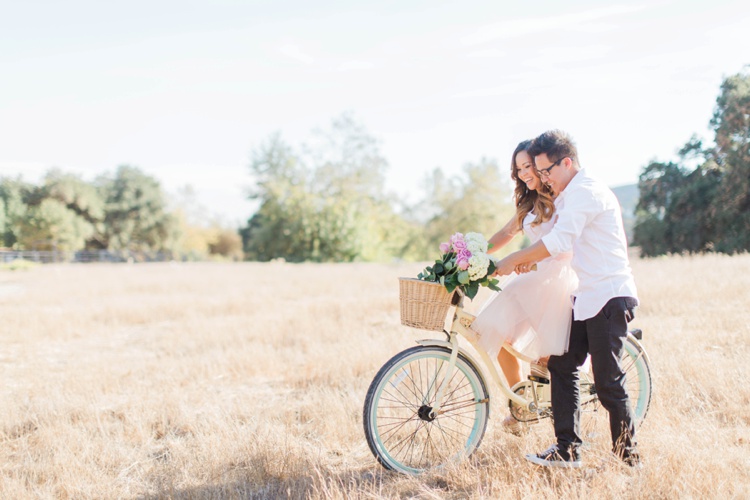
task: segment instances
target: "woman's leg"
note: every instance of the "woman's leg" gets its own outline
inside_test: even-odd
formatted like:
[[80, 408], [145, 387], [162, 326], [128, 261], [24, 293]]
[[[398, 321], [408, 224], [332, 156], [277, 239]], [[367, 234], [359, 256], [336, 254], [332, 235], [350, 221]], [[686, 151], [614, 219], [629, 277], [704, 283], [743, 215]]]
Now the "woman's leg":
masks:
[[521, 371], [521, 367], [518, 359], [505, 349], [501, 348], [498, 354], [497, 359], [510, 388], [511, 388], [522, 380]]
[[[511, 388], [522, 380], [519, 359], [512, 355], [508, 350], [501, 348], [497, 358], [503, 373], [510, 388]], [[516, 435], [522, 435], [525, 430], [525, 424], [516, 420], [516, 418], [509, 413], [503, 421], [503, 427], [508, 431]]]

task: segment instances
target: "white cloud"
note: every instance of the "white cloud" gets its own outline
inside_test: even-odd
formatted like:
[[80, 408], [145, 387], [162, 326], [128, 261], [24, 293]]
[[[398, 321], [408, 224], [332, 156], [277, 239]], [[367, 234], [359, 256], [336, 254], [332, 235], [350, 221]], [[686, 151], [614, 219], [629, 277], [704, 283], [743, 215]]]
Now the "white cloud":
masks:
[[352, 71], [361, 71], [373, 69], [375, 66], [374, 64], [368, 61], [362, 61], [354, 60], [344, 62], [339, 65], [338, 70], [343, 72]]
[[481, 50], [469, 53], [466, 57], [475, 58], [501, 58], [507, 56], [507, 51], [498, 49], [484, 49], [486, 50]]
[[[383, 140], [384, 153], [390, 162], [389, 183], [413, 191], [424, 173], [438, 165], [457, 171], [464, 162], [486, 155], [505, 158], [519, 140], [550, 127], [566, 128], [580, 141], [588, 164], [601, 166], [606, 183], [636, 182], [638, 169], [651, 157], [668, 158], [692, 134], [706, 130], [722, 78], [748, 63], [742, 48], [749, 16], [739, 1], [677, 3], [673, 0], [599, 3], [585, 2], [547, 3], [548, 9], [530, 9], [523, 3], [502, 4], [487, 2], [459, 12], [426, 4], [397, 10], [385, 2], [376, 19], [355, 6], [340, 4], [333, 10], [307, 2], [310, 16], [289, 16], [289, 8], [267, 6], [262, 17], [253, 2], [237, 3], [240, 16], [230, 19], [218, 15], [212, 24], [201, 18], [158, 26], [144, 39], [132, 25], [113, 23], [113, 38], [91, 22], [79, 25], [82, 33], [73, 50], [58, 51], [61, 36], [78, 36], [59, 27], [80, 21], [68, 8], [47, 32], [0, 31], [0, 42], [18, 48], [20, 55], [7, 54], [0, 89], [0, 176], [22, 174], [34, 182], [54, 165], [89, 179], [127, 162], [160, 179], [169, 192], [191, 183], [205, 207], [232, 217], [248, 213], [243, 186], [253, 183], [247, 167], [249, 151], [277, 130], [291, 146], [304, 141], [315, 126], [324, 127], [343, 110], [353, 110], [370, 132]], [[618, 136], [627, 137], [627, 153], [611, 160], [611, 148], [622, 148]]]
[[551, 60], [556, 64], [589, 61], [605, 57], [607, 53], [611, 51], [611, 47], [604, 45], [592, 45], [588, 46], [576, 46], [572, 47], [560, 46], [552, 46], [539, 50], [539, 58], [531, 58], [525, 61], [527, 64], [541, 68], [548, 67]]
[[551, 17], [508, 20], [479, 27], [473, 30], [472, 34], [461, 38], [462, 45], [469, 47], [483, 44], [498, 40], [534, 35], [552, 30], [556, 28], [579, 28], [590, 29], [588, 23], [611, 17], [627, 14], [643, 10], [644, 6], [611, 6], [613, 7], [600, 8], [572, 14], [567, 14]]
[[310, 65], [314, 63], [315, 59], [311, 56], [302, 51], [296, 44], [288, 43], [278, 48], [278, 51], [282, 54], [294, 60], [301, 62], [306, 65]]

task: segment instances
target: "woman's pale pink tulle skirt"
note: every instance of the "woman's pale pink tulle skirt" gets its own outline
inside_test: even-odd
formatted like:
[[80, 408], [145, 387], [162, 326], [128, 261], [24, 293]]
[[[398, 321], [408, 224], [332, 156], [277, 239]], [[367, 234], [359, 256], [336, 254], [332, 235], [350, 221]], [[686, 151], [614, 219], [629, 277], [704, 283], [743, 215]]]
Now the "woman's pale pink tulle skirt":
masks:
[[503, 290], [488, 300], [470, 327], [480, 335], [479, 346], [492, 356], [497, 356], [504, 342], [508, 342], [529, 362], [548, 355], [560, 355], [566, 352], [568, 348], [572, 310], [572, 294], [577, 285], [577, 278], [570, 266], [570, 255], [561, 255], [554, 259], [550, 258], [538, 263], [538, 270], [517, 276], [504, 286]]

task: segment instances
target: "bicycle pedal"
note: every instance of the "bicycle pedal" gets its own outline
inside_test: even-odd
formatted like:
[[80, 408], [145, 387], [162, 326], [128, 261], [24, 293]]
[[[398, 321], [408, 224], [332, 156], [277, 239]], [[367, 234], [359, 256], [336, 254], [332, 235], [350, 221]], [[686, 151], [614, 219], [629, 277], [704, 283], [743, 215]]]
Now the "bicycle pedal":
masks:
[[549, 379], [533, 375], [529, 375], [528, 378], [531, 381], [544, 384], [550, 384], [550, 380]]

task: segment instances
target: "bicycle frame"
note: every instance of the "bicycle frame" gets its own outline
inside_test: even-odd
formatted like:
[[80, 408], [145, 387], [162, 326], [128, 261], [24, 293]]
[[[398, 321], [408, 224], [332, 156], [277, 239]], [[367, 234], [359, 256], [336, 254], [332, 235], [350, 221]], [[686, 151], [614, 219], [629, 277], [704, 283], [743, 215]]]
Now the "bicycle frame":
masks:
[[[450, 337], [448, 341], [433, 339], [425, 339], [417, 341], [418, 344], [426, 346], [435, 345], [451, 348], [451, 354], [448, 367], [444, 378], [439, 387], [430, 415], [434, 417], [440, 414], [443, 392], [454, 371], [457, 357], [459, 352], [473, 362], [475, 366], [481, 370], [481, 365], [475, 362], [472, 356], [459, 346], [458, 335], [462, 335], [473, 345], [476, 341], [477, 335], [468, 327], [475, 317], [463, 310], [464, 295], [458, 290], [460, 296], [449, 332], [444, 332]], [[486, 370], [490, 373], [495, 383], [506, 397], [529, 412], [537, 413], [539, 408], [536, 393], [534, 393], [534, 399], [530, 401], [514, 393], [501, 376], [487, 353], [482, 349], [476, 349]]]

